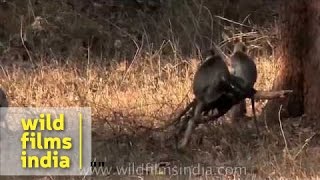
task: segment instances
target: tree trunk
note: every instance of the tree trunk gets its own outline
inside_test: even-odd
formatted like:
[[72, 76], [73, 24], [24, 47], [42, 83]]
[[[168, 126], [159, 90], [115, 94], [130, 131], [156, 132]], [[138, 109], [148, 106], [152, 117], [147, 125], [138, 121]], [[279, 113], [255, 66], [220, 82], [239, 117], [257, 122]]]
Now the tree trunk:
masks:
[[308, 13], [309, 21], [307, 29], [305, 34], [308, 35], [307, 39], [309, 39], [309, 47], [306, 60], [304, 63], [304, 98], [305, 112], [311, 120], [316, 120], [317, 124], [320, 124], [319, 117], [320, 119], [320, 0], [315, 0], [309, 1], [305, 0], [308, 2]]
[[312, 118], [320, 117], [320, 95], [319, 97], [320, 89], [320, 66], [319, 62], [320, 54], [320, 27], [320, 1], [316, 0], [286, 0], [281, 4], [280, 15], [280, 35], [281, 45], [279, 62], [280, 60], [280, 68], [279, 73], [274, 83], [273, 90], [290, 89], [294, 91], [287, 99], [272, 101], [266, 106], [266, 112], [269, 120], [274, 120], [276, 123], [278, 119], [277, 115], [280, 105], [283, 105], [283, 110], [282, 114], [287, 117], [294, 117], [306, 114]]

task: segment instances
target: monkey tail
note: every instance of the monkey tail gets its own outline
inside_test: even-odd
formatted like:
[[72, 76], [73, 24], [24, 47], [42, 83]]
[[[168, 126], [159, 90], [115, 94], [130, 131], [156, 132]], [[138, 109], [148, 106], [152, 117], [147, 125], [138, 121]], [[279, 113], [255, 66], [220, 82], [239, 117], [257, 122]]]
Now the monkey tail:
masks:
[[253, 114], [254, 121], [256, 128], [257, 134], [259, 137], [260, 133], [257, 120], [255, 108], [255, 103], [254, 96], [252, 96], [251, 99], [252, 110]]

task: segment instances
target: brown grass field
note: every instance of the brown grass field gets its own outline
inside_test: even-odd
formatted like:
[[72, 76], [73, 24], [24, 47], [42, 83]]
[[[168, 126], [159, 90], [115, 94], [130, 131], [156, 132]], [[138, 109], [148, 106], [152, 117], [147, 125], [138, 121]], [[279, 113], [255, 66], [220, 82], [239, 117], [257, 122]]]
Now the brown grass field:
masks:
[[[37, 179], [41, 180], [70, 179], [226, 179], [282, 179], [295, 180], [320, 179], [320, 139], [317, 131], [303, 123], [304, 117], [285, 119], [276, 119], [273, 123], [266, 121], [268, 115], [262, 110], [268, 101], [257, 101], [258, 120], [263, 137], [257, 138], [251, 116], [250, 103], [247, 103], [248, 115], [240, 124], [230, 124], [227, 115], [214, 122], [197, 127], [186, 150], [182, 152], [177, 152], [173, 138], [163, 142], [156, 136], [159, 129], [174, 119], [193, 98], [191, 86], [194, 74], [200, 62], [199, 51], [207, 49], [215, 42], [219, 42], [225, 52], [229, 53], [232, 39], [242, 37], [250, 44], [258, 69], [257, 90], [271, 90], [279, 68], [275, 54], [279, 40], [277, 24], [278, 20], [275, 15], [277, 3], [264, 5], [261, 1], [244, 0], [235, 7], [229, 1], [200, 1], [190, 0], [173, 2], [172, 9], [164, 10], [153, 14], [137, 12], [131, 9], [107, 8], [81, 0], [72, 7], [67, 1], [31, 0], [25, 1], [13, 0], [0, 2], [0, 85], [6, 92], [10, 101], [10, 106], [27, 107], [67, 107], [72, 106], [91, 107], [92, 115], [93, 159], [106, 162], [109, 167], [129, 167], [131, 162], [138, 165], [150, 163], [155, 173], [143, 169], [143, 175], [137, 175], [78, 177], [0, 177], [0, 179]], [[160, 168], [186, 167], [199, 165], [213, 167], [230, 167], [233, 171], [229, 173], [211, 175], [175, 176], [166, 173]], [[235, 167], [245, 167], [245, 172], [238, 172]], [[237, 21], [245, 23], [248, 28], [242, 28]], [[224, 40], [223, 35], [230, 36]], [[233, 20], [226, 19], [227, 15]]]
[[[235, 126], [227, 122], [227, 118], [221, 118], [221, 123], [202, 126], [197, 128], [185, 153], [178, 153], [174, 147], [174, 142], [165, 142], [165, 146], [156, 139], [151, 138], [152, 129], [161, 127], [173, 119], [193, 97], [191, 87], [193, 76], [200, 60], [194, 59], [180, 60], [176, 62], [155, 57], [137, 58], [132, 64], [120, 63], [115, 62], [108, 65], [89, 60], [81, 65], [73, 60], [62, 62], [51, 59], [50, 63], [44, 60], [37, 62], [37, 67], [15, 66], [2, 66], [1, 77], [1, 85], [6, 90], [9, 97], [11, 106], [58, 107], [77, 106], [88, 106], [92, 108], [93, 118], [93, 158], [102, 159], [111, 167], [126, 166], [128, 162], [140, 163], [167, 163], [167, 166], [184, 166], [198, 164], [231, 167], [241, 166], [246, 168], [246, 174], [232, 176], [232, 178], [246, 179], [251, 178], [255, 179], [266, 178], [276, 179], [280, 178], [295, 179], [317, 179], [320, 158], [319, 154], [320, 150], [316, 145], [320, 142], [311, 128], [302, 126], [303, 117], [295, 119], [280, 119], [281, 125], [270, 128], [265, 120], [266, 114], [261, 113], [266, 102], [258, 102], [259, 121], [263, 132], [263, 138], [257, 140], [251, 119]], [[261, 90], [270, 90], [278, 68], [274, 60], [263, 58], [256, 58], [259, 74], [259, 78], [255, 88]], [[155, 179], [169, 178], [160, 174], [143, 177]], [[184, 177], [188, 179], [199, 179], [203, 176], [195, 177]], [[122, 178], [136, 178], [136, 176], [122, 176]], [[113, 179], [121, 177], [109, 176]]]

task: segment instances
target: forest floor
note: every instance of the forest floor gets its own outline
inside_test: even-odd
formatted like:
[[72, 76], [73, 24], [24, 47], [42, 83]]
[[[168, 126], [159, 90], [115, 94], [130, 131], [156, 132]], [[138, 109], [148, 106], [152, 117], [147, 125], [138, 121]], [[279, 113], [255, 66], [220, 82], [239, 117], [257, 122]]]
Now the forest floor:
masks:
[[[270, 56], [277, 46], [277, 34], [275, 5], [269, 7], [259, 1], [239, 1], [241, 6], [211, 0], [205, 5], [204, 1], [191, 1], [187, 3], [176, 4], [177, 8], [154, 14], [116, 7], [107, 8], [95, 1], [51, 1], [47, 0], [37, 1], [10, 0], [0, 2], [0, 86], [6, 91], [12, 107], [68, 107], [72, 106], [91, 107], [92, 115], [93, 159], [104, 162], [107, 166], [112, 167], [112, 171], [106, 175], [93, 177], [73, 177], [73, 179], [288, 179], [320, 179], [320, 138], [317, 130], [304, 124], [305, 116], [292, 119], [276, 119], [272, 122], [265, 121], [268, 116], [263, 110], [267, 101], [257, 101], [260, 128], [262, 135], [258, 138], [252, 122], [250, 106], [248, 106], [248, 117], [238, 125], [230, 124], [227, 116], [222, 118], [216, 123], [211, 123], [199, 126], [192, 135], [190, 143], [184, 152], [177, 152], [173, 138], [163, 142], [153, 135], [157, 129], [172, 121], [193, 97], [191, 86], [193, 77], [199, 63], [199, 59], [184, 58], [200, 56], [198, 51], [208, 48], [213, 42], [225, 41], [224, 48], [230, 51], [227, 41], [221, 38], [222, 32], [230, 38], [243, 36], [250, 41], [253, 51], [263, 55], [255, 57], [259, 72], [256, 90], [270, 90], [279, 68], [274, 57]], [[250, 28], [239, 27], [231, 21], [225, 21], [215, 15], [227, 15], [227, 11]], [[2, 179], [69, 179], [71, 177], [0, 177]], [[141, 173], [126, 172], [118, 173], [117, 168], [134, 168], [133, 163], [137, 167], [144, 166]], [[199, 166], [207, 172], [207, 176], [197, 170]], [[177, 172], [177, 168], [187, 168], [185, 172]], [[190, 168], [195, 171], [190, 178]]]
[[[320, 138], [314, 129], [304, 125], [303, 120], [308, 117], [302, 117], [294, 119], [279, 119], [274, 122], [268, 122], [264, 119], [269, 115], [262, 112], [266, 101], [257, 102], [260, 128], [262, 132], [262, 136], [258, 138], [253, 125], [249, 105], [248, 109], [248, 117], [237, 125], [229, 124], [227, 116], [222, 118], [217, 122], [198, 126], [193, 134], [190, 143], [184, 152], [178, 152], [175, 148], [175, 142], [173, 138], [163, 143], [158, 139], [153, 137], [153, 132], [172, 121], [193, 97], [191, 89], [192, 80], [199, 61], [195, 59], [181, 60], [176, 62], [163, 59], [140, 58], [129, 65], [123, 62], [115, 62], [108, 65], [102, 62], [91, 60], [82, 64], [74, 60], [62, 61], [57, 61], [53, 59], [36, 62], [34, 67], [28, 62], [12, 65], [4, 65], [0, 74], [0, 84], [7, 92], [11, 106], [61, 107], [74, 106], [91, 106], [93, 121], [92, 127], [93, 139], [93, 158], [98, 162], [102, 161], [114, 170], [107, 177], [113, 179], [121, 178], [134, 179], [141, 177], [153, 179], [165, 179], [169, 177], [173, 179], [204, 179], [203, 174], [195, 172], [189, 177], [190, 171], [179, 172], [181, 176], [176, 176], [174, 168], [198, 167], [206, 170], [206, 178], [275, 179], [282, 178], [293, 179], [304, 179], [317, 178], [320, 167]], [[279, 65], [269, 59], [256, 59], [259, 72], [259, 77], [256, 86], [257, 90], [270, 90]], [[134, 167], [144, 166], [142, 173], [130, 174], [123, 172], [122, 176], [110, 176], [117, 173], [117, 167], [130, 168]], [[63, 179], [63, 177], [50, 177], [54, 179]]]

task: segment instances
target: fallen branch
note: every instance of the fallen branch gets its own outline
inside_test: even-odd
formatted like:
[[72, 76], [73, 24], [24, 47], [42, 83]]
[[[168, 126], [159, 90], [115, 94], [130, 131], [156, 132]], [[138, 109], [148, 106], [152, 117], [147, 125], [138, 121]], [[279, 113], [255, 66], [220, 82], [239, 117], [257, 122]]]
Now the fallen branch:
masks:
[[[164, 144], [166, 141], [174, 136], [178, 130], [184, 126], [185, 126], [189, 119], [181, 118], [184, 116], [192, 109], [195, 104], [195, 103], [194, 99], [192, 102], [188, 104], [184, 110], [172, 121], [168, 124], [163, 127], [153, 131], [153, 133], [152, 137], [156, 139], [160, 138], [161, 140], [161, 144]], [[287, 96], [294, 91], [290, 90], [281, 90], [279, 91], [257, 91], [254, 97], [257, 100], [270, 100], [274, 99], [283, 98]], [[207, 117], [203, 117], [201, 121], [201, 123], [205, 123], [210, 121], [214, 121], [216, 119], [221, 116], [209, 116]]]
[[[283, 98], [287, 96], [294, 91], [292, 90], [282, 90], [278, 91], [257, 91], [254, 96], [254, 99], [257, 100], [269, 100], [274, 99]], [[192, 108], [193, 108], [196, 103], [194, 99], [192, 102], [188, 104], [186, 108], [175, 118], [173, 122], [167, 125], [166, 127], [173, 125], [177, 125], [178, 123], [185, 114]]]
[[262, 100], [273, 99], [283, 98], [287, 96], [294, 91], [290, 90], [281, 90], [279, 91], [257, 91], [255, 95], [254, 94], [254, 99], [258, 100]]

